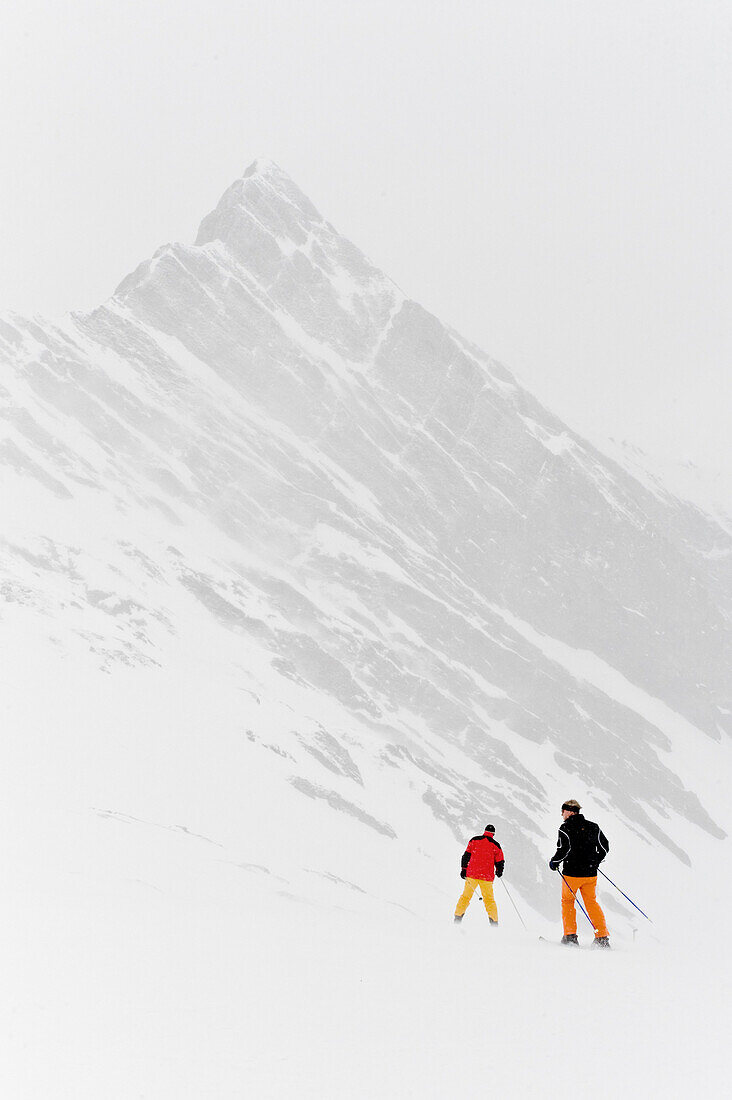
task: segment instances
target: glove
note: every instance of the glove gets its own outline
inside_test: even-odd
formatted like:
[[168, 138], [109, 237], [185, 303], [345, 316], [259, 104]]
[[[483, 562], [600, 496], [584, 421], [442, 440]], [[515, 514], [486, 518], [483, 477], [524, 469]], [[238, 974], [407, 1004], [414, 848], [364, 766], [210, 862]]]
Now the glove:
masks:
[[465, 880], [466, 878], [466, 869], [464, 868], [462, 869], [461, 870], [460, 875], [461, 879]]
[[549, 866], [550, 870], [554, 871], [558, 871], [559, 869], [559, 865], [557, 862], [555, 865], [554, 861], [550, 860], [549, 862]]

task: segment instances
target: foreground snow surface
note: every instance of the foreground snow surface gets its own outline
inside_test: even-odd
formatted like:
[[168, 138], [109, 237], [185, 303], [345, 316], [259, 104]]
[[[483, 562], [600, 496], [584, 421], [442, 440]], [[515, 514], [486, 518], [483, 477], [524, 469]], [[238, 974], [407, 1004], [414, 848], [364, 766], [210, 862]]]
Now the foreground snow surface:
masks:
[[[670, 943], [643, 928], [633, 940], [615, 942], [613, 951], [573, 950], [538, 941], [538, 928], [522, 929], [499, 886], [502, 924], [494, 930], [474, 901], [461, 927], [452, 926], [450, 909], [438, 920], [417, 919], [389, 906], [368, 915], [236, 884], [224, 895], [184, 899], [141, 882], [91, 882], [60, 888], [53, 899], [6, 897], [3, 977], [4, 1095], [19, 1098], [127, 1098], [432, 1097], [451, 1095], [554, 1098], [580, 1092], [594, 1097], [724, 1095], [729, 1066], [725, 1022], [725, 982], [718, 969], [727, 948], [678, 927]], [[540, 929], [556, 939], [559, 927]]]
[[[4, 738], [5, 781], [0, 808], [3, 846], [0, 1097], [17, 1100], [238, 1100], [242, 1098], [441, 1098], [448, 1095], [559, 1098], [582, 1091], [593, 1098], [727, 1096], [730, 956], [724, 919], [730, 903], [727, 844], [678, 819], [666, 823], [692, 853], [691, 867], [634, 833], [620, 816], [594, 803], [613, 844], [606, 871], [654, 917], [651, 926], [602, 883], [599, 892], [613, 936], [612, 952], [566, 949], [537, 937], [560, 938], [559, 879], [544, 867], [536, 888], [554, 917], [548, 922], [529, 906], [512, 877], [521, 849], [507, 846], [506, 883], [527, 922], [523, 928], [501, 882], [496, 889], [501, 925], [492, 930], [476, 897], [461, 927], [452, 925], [462, 844], [433, 818], [405, 784], [382, 779], [376, 809], [399, 826], [396, 839], [281, 780], [281, 754], [263, 746], [277, 730], [260, 718], [262, 745], [246, 738], [250, 711], [265, 709], [208, 667], [187, 676], [143, 673], [91, 678], [71, 654], [54, 663], [18, 628], [2, 654], [6, 688]], [[729, 769], [725, 745], [687, 747], [679, 734], [675, 745], [692, 777], [699, 773], [711, 811], [725, 823]], [[549, 765], [554, 800], [538, 843], [551, 855], [567, 780]], [[587, 944], [592, 932], [579, 914], [579, 935]], [[545, 754], [538, 746], [532, 764], [538, 774]]]

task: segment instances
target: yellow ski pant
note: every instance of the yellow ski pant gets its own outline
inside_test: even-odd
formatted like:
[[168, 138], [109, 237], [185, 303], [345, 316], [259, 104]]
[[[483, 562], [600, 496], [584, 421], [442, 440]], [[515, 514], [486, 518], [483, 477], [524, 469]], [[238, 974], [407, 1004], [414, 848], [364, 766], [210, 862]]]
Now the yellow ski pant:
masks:
[[457, 903], [455, 915], [460, 917], [465, 913], [477, 887], [480, 887], [481, 894], [484, 905], [489, 917], [496, 921], [498, 920], [498, 912], [493, 893], [493, 885], [492, 881], [474, 879], [466, 877], [463, 891]]

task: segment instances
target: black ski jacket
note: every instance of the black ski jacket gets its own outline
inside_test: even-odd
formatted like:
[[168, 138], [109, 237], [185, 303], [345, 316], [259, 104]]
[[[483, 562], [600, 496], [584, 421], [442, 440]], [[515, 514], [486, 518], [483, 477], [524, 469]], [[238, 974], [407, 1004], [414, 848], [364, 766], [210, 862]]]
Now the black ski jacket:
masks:
[[609, 842], [597, 824], [586, 820], [581, 813], [576, 813], [567, 818], [559, 828], [557, 845], [557, 849], [549, 864], [551, 870], [556, 870], [563, 862], [563, 874], [574, 877], [596, 877], [598, 867], [609, 851]]

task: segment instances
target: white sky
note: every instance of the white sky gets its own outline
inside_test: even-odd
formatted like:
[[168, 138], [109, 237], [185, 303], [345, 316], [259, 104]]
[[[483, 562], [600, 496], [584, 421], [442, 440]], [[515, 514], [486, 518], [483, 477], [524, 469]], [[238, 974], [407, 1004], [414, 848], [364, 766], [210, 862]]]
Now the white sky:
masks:
[[352, 239], [411, 296], [505, 362], [541, 399], [581, 431], [629, 439], [662, 456], [694, 460], [732, 488], [732, 450], [729, 446], [732, 342], [732, 179], [732, 6], [728, 0], [316, 0], [116, 0], [5, 0], [0, 17], [0, 308], [49, 315], [98, 305], [135, 265], [168, 240], [190, 240], [222, 192], [259, 155], [278, 161], [338, 229]]

